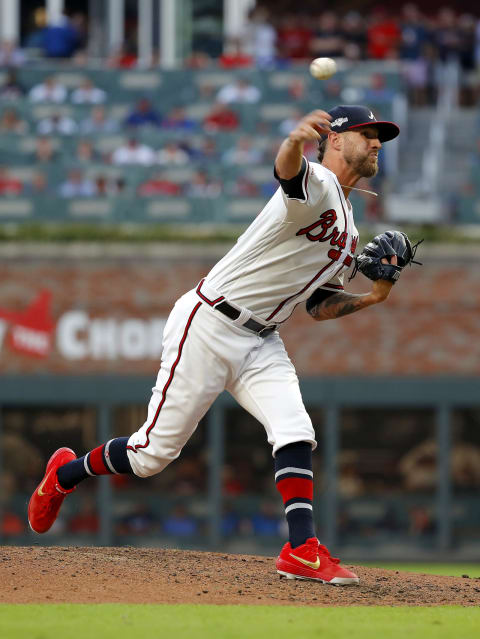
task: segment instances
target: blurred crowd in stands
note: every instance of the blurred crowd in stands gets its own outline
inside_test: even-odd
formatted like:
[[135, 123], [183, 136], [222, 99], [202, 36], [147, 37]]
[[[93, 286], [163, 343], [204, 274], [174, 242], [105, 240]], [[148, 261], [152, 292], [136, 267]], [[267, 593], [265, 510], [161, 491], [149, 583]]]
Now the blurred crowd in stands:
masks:
[[[217, 90], [208, 86], [202, 87], [202, 93], [213, 97], [204, 117], [196, 119], [188, 115], [184, 106], [178, 105], [162, 113], [145, 97], [140, 98], [122, 118], [110, 115], [106, 100], [106, 92], [87, 78], [80, 86], [69, 92], [53, 75], [26, 91], [17, 79], [14, 71], [10, 71], [0, 93], [0, 102], [5, 106], [0, 113], [0, 134], [36, 135], [35, 145], [25, 162], [36, 165], [36, 171], [29, 182], [23, 183], [9, 173], [7, 167], [0, 167], [0, 195], [58, 195], [65, 198], [116, 195], [124, 192], [127, 186], [124, 177], [112, 177], [101, 171], [92, 176], [85, 176], [85, 169], [93, 165], [159, 167], [135, 188], [139, 196], [173, 196], [182, 195], [199, 198], [216, 198], [224, 187], [218, 178], [210, 177], [205, 167], [210, 163], [236, 167], [250, 167], [266, 163], [272, 164], [281, 136], [287, 135], [303, 114], [298, 108], [271, 131], [265, 122], [259, 133], [269, 132], [273, 137], [253, 140], [249, 135], [239, 135], [229, 150], [221, 151], [217, 148], [216, 133], [239, 133], [241, 122], [234, 105], [255, 104], [262, 98], [260, 89], [241, 77]], [[226, 188], [231, 195], [251, 197], [269, 197], [277, 187], [270, 170], [269, 179], [259, 184], [242, 176]], [[51, 106], [50, 114], [32, 122], [22, 116], [16, 104], [23, 100], [32, 105], [38, 104]], [[187, 183], [183, 184], [163, 176], [162, 168], [180, 167], [189, 165], [198, 167]], [[69, 170], [64, 182], [57, 184], [48, 184], [48, 167], [61, 162], [62, 157], [75, 166]], [[95, 145], [96, 134], [124, 134], [117, 148], [102, 153]], [[158, 148], [139, 139], [139, 135], [145, 128], [175, 136]], [[80, 121], [62, 111], [63, 105], [91, 105], [91, 109]], [[62, 139], [76, 139], [74, 154], [70, 149], [62, 150]], [[316, 148], [312, 143], [307, 151], [315, 158]]]
[[[86, 74], [80, 84], [65, 86], [61, 76], [52, 75], [32, 86], [23, 86], [21, 71], [39, 52], [50, 61], [67, 59], [69, 67], [80, 72], [94, 61], [87, 58], [88, 20], [78, 13], [51, 27], [45, 23], [45, 11], [36, 9], [34, 26], [19, 45], [3, 42], [0, 48], [0, 140], [13, 134], [25, 138], [25, 144], [16, 147], [27, 150], [12, 158], [12, 143], [0, 144], [0, 196], [83, 198], [120, 196], [211, 198], [223, 197], [268, 199], [278, 186], [270, 170], [281, 140], [293, 129], [306, 110], [322, 96], [327, 103], [364, 102], [371, 105], [378, 117], [391, 116], [391, 108], [399, 94], [407, 93], [411, 104], [421, 107], [434, 104], [441, 76], [438, 71], [450, 60], [455, 60], [461, 70], [460, 105], [473, 106], [480, 100], [480, 18], [445, 7], [427, 15], [414, 4], [401, 5], [396, 12], [382, 7], [363, 12], [320, 11], [314, 2], [304, 2], [298, 14], [288, 10], [289, 3], [261, 2], [251, 12], [244, 32], [232, 35], [223, 45], [223, 53], [215, 58], [200, 47], [184, 60], [185, 69], [233, 71], [232, 80], [223, 86], [199, 82], [190, 96], [180, 91], [176, 104], [162, 102], [164, 87], [157, 91], [132, 92], [136, 103], [118, 104], [105, 86], [99, 86]], [[401, 89], [391, 86], [382, 70], [372, 71], [368, 85], [345, 87], [335, 77], [321, 84], [307, 77], [305, 63], [315, 56], [331, 56], [352, 65], [365, 60], [393, 61], [403, 83]], [[273, 101], [271, 87], [267, 96], [249, 72], [257, 69], [296, 70], [300, 71], [283, 89], [273, 88], [277, 105], [290, 110], [277, 120], [263, 117], [261, 108]], [[128, 23], [125, 48], [99, 64], [101, 68], [124, 69], [137, 68], [135, 23]], [[366, 222], [382, 220], [384, 199], [358, 195]], [[379, 175], [370, 183], [373, 190], [388, 193], [391, 168], [381, 153]], [[463, 187], [462, 198], [477, 197], [476, 181]], [[308, 159], [316, 160], [316, 144], [310, 144], [305, 149]], [[452, 195], [452, 220], [460, 205]], [[113, 147], [101, 142], [104, 136], [111, 136]], [[231, 134], [228, 147], [220, 140]], [[143, 172], [128, 170], [132, 167], [144, 168]], [[479, 153], [472, 153], [473, 165]]]
[[[224, 52], [217, 62], [224, 67], [246, 67], [254, 65], [262, 67], [325, 56], [354, 60], [367, 59], [397, 59], [414, 60], [423, 57], [430, 59], [437, 56], [444, 61], [451, 57], [457, 58], [465, 70], [473, 69], [478, 61], [480, 36], [479, 13], [460, 12], [455, 6], [441, 5], [436, 11], [425, 13], [414, 3], [406, 3], [394, 9], [381, 4], [367, 10], [325, 10], [319, 7], [317, 2], [304, 2], [292, 12], [291, 2], [274, 2], [270, 0], [259, 0], [251, 11], [243, 31], [233, 36], [223, 47]], [[22, 49], [40, 51], [47, 58], [71, 58], [85, 50], [88, 38], [88, 26], [86, 16], [80, 13], [65, 15], [62, 21], [51, 25], [47, 25], [45, 9], [38, 8], [32, 13], [30, 30], [19, 48], [13, 43], [4, 43], [0, 51], [0, 66], [15, 66], [25, 63], [26, 56]], [[133, 51], [136, 46], [136, 22], [126, 24], [125, 49], [114, 54], [108, 61], [113, 67], [132, 68], [138, 61]], [[207, 52], [198, 51], [186, 63], [204, 67], [211, 62]]]
[[[436, 530], [433, 508], [437, 483], [437, 446], [427, 414], [417, 411], [398, 411], [374, 425], [371, 421], [376, 413], [352, 411], [345, 414], [342, 423], [342, 446], [338, 457], [339, 535], [343, 542], [351, 536], [371, 538], [379, 534], [400, 534], [427, 540]], [[124, 474], [110, 477], [114, 498], [115, 533], [118, 537], [155, 536], [189, 539], [206, 534], [208, 527], [207, 503], [208, 473], [208, 454], [205, 430], [200, 427], [182, 456], [162, 473], [144, 481]], [[222, 490], [224, 501], [222, 528], [224, 536], [267, 538], [286, 534], [281, 501], [274, 484], [270, 451], [260, 441], [262, 430], [256, 422], [238, 409], [230, 413], [231, 428], [227, 431], [226, 458], [222, 473]], [[60, 439], [66, 427], [73, 446], [79, 451], [90, 447], [90, 439], [95, 437], [95, 414], [90, 410], [79, 411], [74, 409], [59, 411], [43, 409], [28, 413], [21, 410], [7, 411], [4, 416], [3, 456], [4, 469], [0, 476], [0, 504], [3, 509], [2, 533], [8, 540], [26, 532], [25, 520], [22, 514], [26, 497], [33, 489], [49, 452], [45, 448], [45, 433], [49, 434], [49, 441]], [[455, 516], [459, 527], [478, 531], [477, 515], [468, 507], [468, 499], [476, 496], [480, 487], [480, 439], [478, 433], [479, 411], [473, 410], [456, 413], [453, 425], [450, 464], [452, 486], [456, 501]], [[99, 529], [99, 515], [94, 497], [98, 484], [91, 482], [92, 493], [83, 485], [76, 494], [74, 507], [67, 509], [51, 534], [96, 534]], [[325, 487], [324, 464], [321, 447], [313, 457], [316, 491], [319, 500]], [[139, 416], [139, 408], [122, 410], [121, 429]], [[370, 428], [369, 444], [364, 441], [365, 428]], [[318, 513], [320, 527], [322, 523], [320, 509]]]
[[[304, 2], [292, 12], [291, 3], [260, 0], [251, 11], [243, 31], [230, 36], [226, 42], [220, 42], [212, 49], [224, 51], [219, 57], [212, 58], [207, 47], [194, 51], [184, 62], [188, 68], [206, 68], [212, 65], [218, 65], [223, 68], [264, 68], [283, 67], [320, 56], [346, 59], [354, 62], [360, 60], [401, 60], [415, 99], [422, 101], [430, 97], [425, 94], [430, 82], [434, 83], [435, 63], [457, 60], [464, 72], [471, 74], [480, 66], [480, 10], [475, 13], [461, 12], [453, 6], [442, 5], [436, 11], [425, 13], [415, 3], [406, 3], [394, 9], [381, 4], [368, 10], [348, 11], [321, 10], [316, 2]], [[45, 9], [37, 8], [31, 15], [32, 28], [21, 44], [6, 42], [0, 46], [0, 67], [18, 66], [25, 63], [31, 50], [51, 59], [71, 58], [74, 63], [81, 66], [87, 63], [88, 22], [85, 15], [78, 13], [64, 17], [61, 23], [47, 25]], [[125, 46], [108, 57], [107, 64], [114, 68], [134, 68], [137, 64], [137, 34], [135, 20], [126, 24]], [[158, 53], [151, 64], [158, 65]]]

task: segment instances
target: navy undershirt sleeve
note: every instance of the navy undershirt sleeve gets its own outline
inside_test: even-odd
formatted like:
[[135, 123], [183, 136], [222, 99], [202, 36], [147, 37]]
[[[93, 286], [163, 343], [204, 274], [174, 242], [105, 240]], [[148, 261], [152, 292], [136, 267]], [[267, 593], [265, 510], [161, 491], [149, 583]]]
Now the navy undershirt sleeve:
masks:
[[330, 291], [318, 288], [313, 293], [306, 301], [306, 309], [308, 313], [318, 304], [322, 302], [326, 299], [332, 295], [336, 293], [336, 291]]
[[283, 191], [288, 197], [302, 200], [305, 199], [306, 195], [303, 188], [303, 180], [307, 166], [306, 160], [303, 156], [300, 172], [295, 176], [287, 180], [279, 177], [274, 166], [274, 176], [279, 182]]

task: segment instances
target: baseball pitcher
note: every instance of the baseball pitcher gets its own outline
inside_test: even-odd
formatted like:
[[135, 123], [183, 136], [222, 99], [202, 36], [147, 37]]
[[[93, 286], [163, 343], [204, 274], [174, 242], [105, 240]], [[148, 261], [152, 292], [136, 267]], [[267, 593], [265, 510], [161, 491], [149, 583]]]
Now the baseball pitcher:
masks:
[[[386, 300], [403, 267], [412, 260], [412, 248], [405, 234], [394, 231], [378, 235], [356, 259], [355, 254], [358, 238], [348, 194], [360, 178], [374, 176], [378, 169], [378, 154], [382, 144], [399, 135], [397, 124], [377, 120], [368, 107], [337, 106], [329, 112], [316, 110], [305, 116], [280, 146], [273, 169], [280, 187], [230, 251], [220, 260], [196, 287], [183, 295], [175, 304], [164, 330], [162, 362], [149, 404], [147, 421], [132, 436], [113, 439], [78, 458], [70, 448], [60, 448], [49, 459], [44, 477], [29, 501], [28, 518], [32, 530], [44, 534], [55, 521], [64, 498], [88, 477], [114, 473], [130, 473], [144, 478], [160, 472], [176, 458], [217, 396], [225, 389], [263, 425], [273, 452], [276, 485], [282, 497], [289, 530], [289, 538], [276, 561], [277, 572], [289, 578], [309, 579], [332, 584], [358, 584], [358, 576], [341, 566], [315, 535], [312, 507], [313, 492], [312, 453], [316, 446], [314, 428], [302, 402], [297, 375], [284, 347], [278, 330], [299, 304], [306, 303], [306, 311], [317, 321], [342, 317]], [[353, 264], [373, 281], [371, 292], [357, 295], [344, 292], [344, 272]], [[311, 163], [303, 155], [304, 143], [311, 140], [319, 140], [319, 163]]]

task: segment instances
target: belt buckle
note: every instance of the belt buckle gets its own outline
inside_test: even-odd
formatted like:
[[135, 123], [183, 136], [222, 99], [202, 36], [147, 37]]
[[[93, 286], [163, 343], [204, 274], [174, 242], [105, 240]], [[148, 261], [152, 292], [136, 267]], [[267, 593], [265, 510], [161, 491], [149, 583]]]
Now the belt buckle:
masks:
[[271, 325], [263, 328], [257, 333], [259, 336], [264, 338], [266, 337], [276, 329], [276, 325]]

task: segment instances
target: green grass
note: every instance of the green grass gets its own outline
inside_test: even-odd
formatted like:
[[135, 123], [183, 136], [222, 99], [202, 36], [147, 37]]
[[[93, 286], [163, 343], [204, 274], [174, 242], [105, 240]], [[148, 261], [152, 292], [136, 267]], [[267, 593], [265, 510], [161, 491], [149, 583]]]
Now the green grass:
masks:
[[480, 577], [480, 564], [440, 564], [418, 563], [412, 563], [398, 564], [377, 562], [373, 563], [363, 561], [362, 565], [383, 568], [391, 570], [396, 570], [420, 573], [453, 576], [460, 577], [465, 574], [472, 578]]
[[[0, 639], [49, 639], [86, 637], [90, 639], [184, 639], [264, 639], [267, 633], [276, 639], [298, 637], [338, 639], [346, 637], [357, 639], [404, 639], [405, 635], [410, 639], [450, 639], [457, 636], [467, 639], [480, 636], [480, 609], [460, 606], [424, 607], [362, 607], [336, 608], [273, 606], [156, 605], [130, 605], [114, 604], [80, 605], [73, 604], [15, 605], [0, 604]], [[466, 573], [471, 577], [480, 577], [480, 566], [472, 564], [383, 564], [377, 566], [395, 570], [459, 576]]]
[[[0, 228], [0, 243], [6, 241], [61, 242], [103, 242], [126, 243], [165, 242], [200, 243], [204, 244], [220, 242], [233, 243], [248, 224], [187, 224], [183, 225], [135, 223], [124, 224], [120, 223], [91, 223], [58, 222], [30, 223], [20, 223], [3, 224]], [[463, 246], [478, 243], [480, 238], [480, 227], [473, 232], [471, 227], [426, 224], [405, 226], [401, 227], [414, 242], [423, 238], [427, 245], [433, 243], [459, 244]], [[367, 238], [378, 233], [378, 227], [367, 224], [360, 224], [361, 237]]]
[[259, 606], [165, 605], [130, 605], [112, 604], [84, 605], [65, 604], [61, 605], [0, 605], [0, 636], [4, 639], [48, 639], [85, 637], [89, 639], [159, 639], [163, 638], [184, 639], [234, 639], [238, 638], [265, 639], [266, 633], [275, 639], [297, 637], [338, 639], [348, 637], [354, 639], [405, 639], [450, 639], [457, 636], [467, 639], [480, 636], [480, 609], [455, 607], [418, 608], [362, 607], [340, 608]]

